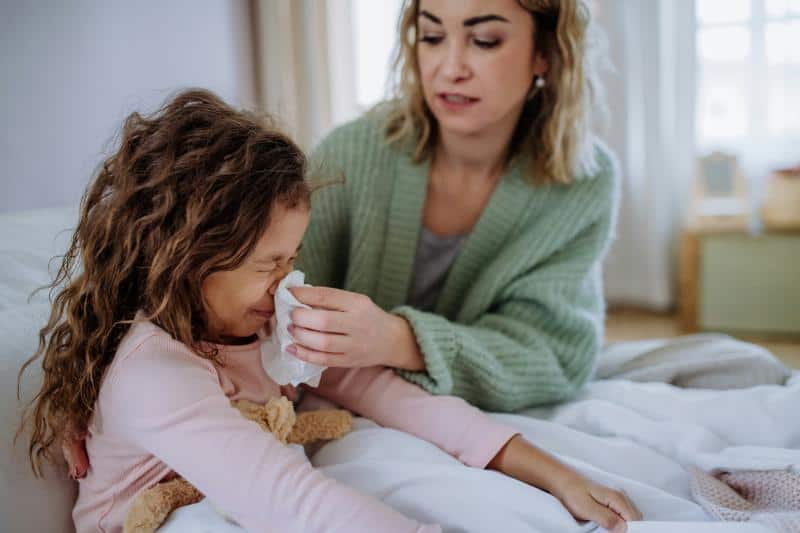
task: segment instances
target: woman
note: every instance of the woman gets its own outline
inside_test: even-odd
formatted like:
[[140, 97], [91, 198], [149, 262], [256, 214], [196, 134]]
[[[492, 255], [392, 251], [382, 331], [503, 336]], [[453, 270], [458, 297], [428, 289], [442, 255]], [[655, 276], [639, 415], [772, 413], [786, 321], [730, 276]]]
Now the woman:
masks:
[[457, 395], [486, 410], [507, 411], [568, 399], [588, 380], [603, 336], [604, 309], [600, 266], [612, 235], [618, 195], [615, 160], [590, 134], [593, 98], [598, 88], [589, 54], [589, 12], [580, 0], [505, 0], [488, 3], [477, 0], [411, 0], [401, 13], [398, 97], [331, 133], [315, 151], [314, 160], [344, 175], [347, 183], [318, 191], [299, 264], [315, 288], [294, 288], [296, 297], [313, 308], [294, 313], [294, 354], [311, 363], [339, 367], [383, 365], [396, 368], [403, 377], [434, 393]]

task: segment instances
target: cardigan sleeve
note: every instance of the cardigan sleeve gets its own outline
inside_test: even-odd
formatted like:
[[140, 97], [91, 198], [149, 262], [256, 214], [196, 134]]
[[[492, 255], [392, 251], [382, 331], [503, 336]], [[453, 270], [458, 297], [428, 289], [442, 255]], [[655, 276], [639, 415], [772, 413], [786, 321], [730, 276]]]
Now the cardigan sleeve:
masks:
[[616, 163], [611, 159], [602, 171], [609, 186], [599, 186], [605, 196], [597, 205], [594, 218], [588, 220], [576, 235], [545, 259], [523, 271], [498, 292], [487, 311], [470, 323], [459, 323], [430, 312], [424, 312], [407, 305], [392, 310], [411, 324], [427, 368], [418, 372], [397, 370], [401, 376], [433, 393], [458, 396], [483, 409], [495, 411], [510, 411], [562, 401], [573, 396], [591, 376], [596, 356], [603, 342], [605, 310], [602, 287], [601, 263], [613, 236], [617, 206]]

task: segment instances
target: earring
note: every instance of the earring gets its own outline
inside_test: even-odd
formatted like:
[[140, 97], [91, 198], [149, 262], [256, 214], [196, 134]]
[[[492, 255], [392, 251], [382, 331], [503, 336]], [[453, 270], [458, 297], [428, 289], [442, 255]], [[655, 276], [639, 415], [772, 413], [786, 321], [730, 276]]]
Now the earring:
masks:
[[535, 75], [533, 86], [528, 95], [526, 100], [532, 100], [538, 91], [539, 92], [546, 84], [544, 77], [540, 75]]

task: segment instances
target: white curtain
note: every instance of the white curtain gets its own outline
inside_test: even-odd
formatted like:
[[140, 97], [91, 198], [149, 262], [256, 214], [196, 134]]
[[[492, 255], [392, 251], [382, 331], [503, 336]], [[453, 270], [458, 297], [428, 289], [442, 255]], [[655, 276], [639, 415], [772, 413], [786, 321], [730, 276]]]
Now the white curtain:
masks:
[[[623, 175], [623, 196], [616, 239], [606, 264], [606, 291], [609, 302], [663, 310], [673, 306], [677, 235], [687, 202], [694, 154], [694, 95], [695, 91], [694, 32], [694, 0], [598, 0], [594, 5], [598, 22], [608, 36], [611, 59], [615, 69], [606, 80], [611, 119], [603, 137], [620, 158]], [[349, 0], [252, 0], [257, 72], [257, 90], [262, 108], [277, 114], [303, 148], [310, 148], [334, 125], [358, 113], [353, 3]]]
[[351, 2], [343, 0], [251, 0], [255, 55], [257, 93], [261, 109], [276, 115], [289, 134], [306, 150], [312, 148], [332, 126], [355, 114], [355, 76], [353, 63]]
[[607, 35], [613, 69], [606, 81], [610, 115], [604, 138], [619, 158], [623, 175], [622, 198], [616, 237], [605, 266], [606, 296], [610, 303], [645, 307], [657, 310], [670, 309], [674, 302], [678, 233], [686, 208], [694, 160], [694, 94], [695, 90], [694, 15], [694, 0], [604, 0], [596, 4], [596, 18]]

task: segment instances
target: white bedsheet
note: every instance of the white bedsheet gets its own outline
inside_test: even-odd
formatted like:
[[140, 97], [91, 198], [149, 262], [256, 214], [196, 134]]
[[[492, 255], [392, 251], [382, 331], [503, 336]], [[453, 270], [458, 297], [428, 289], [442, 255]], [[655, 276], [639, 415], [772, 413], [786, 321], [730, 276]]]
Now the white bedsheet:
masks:
[[[610, 379], [590, 383], [578, 399], [558, 407], [532, 410], [516, 415], [493, 415], [519, 429], [531, 441], [552, 452], [596, 480], [625, 490], [644, 513], [645, 521], [631, 524], [631, 532], [763, 532], [764, 526], [713, 522], [691, 498], [685, 466], [736, 469], [800, 468], [800, 373], [795, 372], [786, 386], [771, 385], [731, 390], [691, 390], [663, 384], [631, 381], [652, 376], [657, 361], [656, 378], [683, 383], [724, 375], [726, 381], [758, 374], [763, 379], [777, 379], [784, 371], [771, 359], [753, 351], [743, 356], [730, 343], [701, 365], [681, 351], [671, 359], [656, 341], [648, 344], [617, 346], [601, 358], [599, 373], [605, 377], [625, 376], [631, 379]], [[372, 495], [417, 519], [441, 523], [447, 531], [490, 532], [574, 532], [595, 530], [592, 524], [578, 525], [550, 495], [493, 472], [467, 468], [432, 445], [408, 435], [379, 427], [368, 420], [358, 419], [354, 431], [338, 441], [325, 445], [311, 461], [329, 475]], [[64, 248], [70, 233], [56, 233], [75, 224], [75, 209], [63, 209], [0, 216], [0, 331], [2, 335], [0, 405], [4, 434], [9, 435], [19, 417], [14, 388], [18, 366], [35, 349], [37, 329], [47, 317], [46, 293], [28, 302], [29, 291], [48, 280], [47, 261]], [[25, 464], [22, 447], [10, 450], [5, 442], [0, 453], [0, 531], [65, 531], [74, 490], [66, 480], [35, 482]], [[168, 533], [196, 532], [241, 533], [241, 529], [219, 517], [205, 501], [174, 512], [162, 531]], [[36, 383], [28, 382], [22, 389], [28, 397]], [[45, 515], [33, 508], [41, 506], [50, 510]]]
[[[646, 521], [631, 524], [629, 532], [662, 532], [769, 531], [762, 525], [711, 522], [707, 514], [691, 499], [685, 465], [696, 465], [706, 469], [800, 468], [800, 423], [796, 414], [800, 399], [800, 373], [796, 373], [786, 386], [763, 386], [731, 391], [687, 390], [664, 384], [610, 380], [591, 383], [577, 400], [554, 408], [529, 410], [520, 415], [491, 415], [520, 429], [524, 436], [596, 480], [625, 490], [643, 513]], [[359, 418], [354, 431], [340, 440], [326, 445], [313, 458], [313, 463], [329, 475], [375, 496], [417, 519], [441, 523], [447, 531], [492, 532], [573, 532], [594, 530], [593, 524], [579, 526], [550, 495], [496, 473], [468, 468], [426, 442]], [[169, 533], [188, 531], [240, 532], [239, 528], [217, 517], [205, 502], [177, 511], [161, 531]]]

